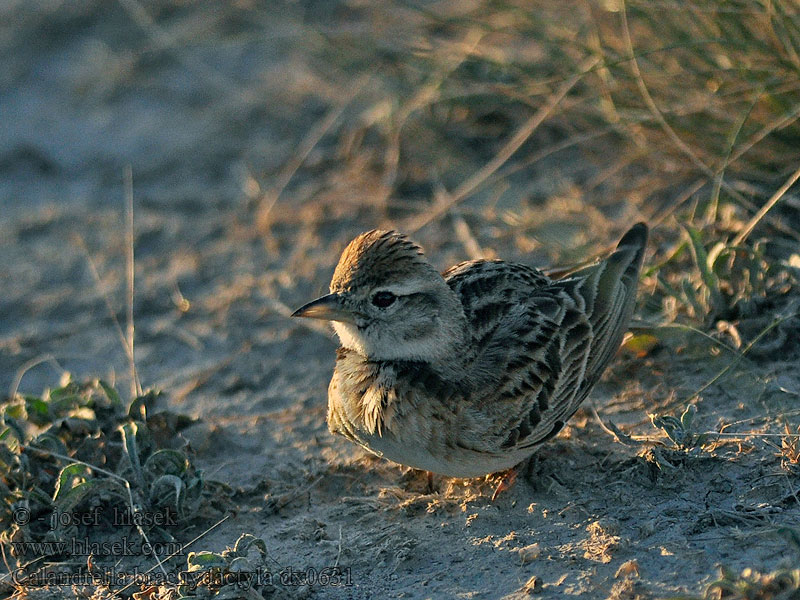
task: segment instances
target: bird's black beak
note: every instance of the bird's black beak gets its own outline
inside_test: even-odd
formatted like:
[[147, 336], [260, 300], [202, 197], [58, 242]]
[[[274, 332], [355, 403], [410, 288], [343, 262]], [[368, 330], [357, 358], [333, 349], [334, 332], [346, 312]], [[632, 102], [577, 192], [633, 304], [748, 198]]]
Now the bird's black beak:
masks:
[[354, 318], [353, 313], [344, 308], [341, 294], [332, 293], [321, 297], [308, 303], [294, 311], [290, 317], [301, 317], [343, 322], [354, 323]]

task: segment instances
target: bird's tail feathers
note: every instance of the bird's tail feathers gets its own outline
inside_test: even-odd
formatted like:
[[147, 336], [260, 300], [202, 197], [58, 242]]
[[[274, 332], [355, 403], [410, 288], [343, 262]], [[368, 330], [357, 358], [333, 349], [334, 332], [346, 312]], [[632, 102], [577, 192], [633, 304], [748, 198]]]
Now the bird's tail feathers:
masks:
[[582, 290], [587, 304], [587, 314], [594, 330], [594, 338], [587, 366], [587, 376], [591, 379], [598, 377], [619, 346], [634, 309], [639, 276], [648, 238], [648, 227], [643, 223], [637, 223], [623, 236], [614, 252], [605, 260], [594, 267], [595, 271], [588, 275]]
[[[635, 297], [635, 292], [648, 238], [648, 227], [643, 223], [637, 223], [621, 239], [616, 249], [601, 265], [604, 266], [599, 275], [597, 300], [605, 304], [612, 304], [616, 296], [621, 293]], [[621, 283], [625, 290], [618, 289]]]

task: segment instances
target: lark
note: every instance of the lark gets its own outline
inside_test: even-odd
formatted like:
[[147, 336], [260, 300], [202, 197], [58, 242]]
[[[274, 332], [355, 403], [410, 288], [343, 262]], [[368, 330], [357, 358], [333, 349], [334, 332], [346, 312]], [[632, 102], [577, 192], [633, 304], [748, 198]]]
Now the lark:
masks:
[[498, 260], [475, 260], [461, 263], [440, 274], [429, 262], [418, 245], [399, 232], [375, 230], [358, 235], [344, 250], [330, 282], [330, 293], [299, 308], [292, 316], [330, 320], [341, 342], [329, 387], [327, 419], [330, 431], [343, 436], [379, 456], [410, 467], [457, 478], [472, 478], [510, 469], [532, 456], [538, 446], [557, 434], [593, 388], [620, 345], [634, 308], [638, 279], [648, 235], [647, 225], [640, 223], [631, 227], [608, 258], [556, 281], [528, 265]]

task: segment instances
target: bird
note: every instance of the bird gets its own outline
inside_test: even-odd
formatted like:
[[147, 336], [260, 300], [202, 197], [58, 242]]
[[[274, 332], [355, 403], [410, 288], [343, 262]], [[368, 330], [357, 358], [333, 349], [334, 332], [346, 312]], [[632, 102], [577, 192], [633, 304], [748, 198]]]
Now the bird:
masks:
[[331, 433], [341, 435], [372, 453], [402, 465], [454, 478], [474, 478], [514, 469], [560, 431], [592, 389], [619, 348], [634, 310], [638, 282], [648, 237], [648, 225], [639, 222], [626, 232], [610, 256], [557, 280], [526, 264], [493, 259], [464, 261], [440, 273], [428, 260], [420, 246], [399, 231], [373, 229], [358, 236], [345, 247], [330, 282], [330, 293], [301, 306], [291, 316], [331, 321], [340, 343], [328, 392], [327, 424]]

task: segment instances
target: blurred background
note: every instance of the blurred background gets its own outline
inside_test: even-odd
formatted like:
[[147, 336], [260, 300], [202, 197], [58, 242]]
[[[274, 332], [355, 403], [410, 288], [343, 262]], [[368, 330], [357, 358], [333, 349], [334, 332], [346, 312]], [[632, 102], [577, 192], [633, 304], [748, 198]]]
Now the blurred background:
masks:
[[[117, 2], [6, 1], [1, 7], [0, 200], [3, 208], [0, 388], [9, 387], [19, 366], [48, 352], [90, 362], [95, 370], [120, 354], [119, 342], [105, 333], [109, 326], [103, 295], [113, 297], [114, 310], [123, 310], [125, 170], [130, 169], [135, 210], [136, 306], [140, 359], [156, 381], [205, 346], [251, 338], [254, 310], [263, 324], [324, 289], [341, 248], [355, 234], [373, 227], [394, 227], [415, 235], [441, 268], [461, 259], [497, 255], [540, 265], [573, 263], [606, 248], [631, 223], [642, 218], [654, 225], [658, 260], [682, 266], [676, 282], [668, 269], [648, 287], [657, 318], [672, 321], [681, 314], [709, 326], [746, 294], [735, 281], [722, 297], [704, 287], [702, 275], [684, 284], [691, 263], [682, 224], [692, 224], [703, 246], [730, 242], [797, 168], [800, 151], [800, 32], [795, 2], [450, 2], [202, 2], [121, 0]], [[755, 227], [776, 260], [789, 261], [799, 239], [800, 201], [791, 189]], [[150, 358], [150, 342], [160, 338], [158, 356]], [[86, 256], [91, 256], [101, 282], [96, 283]]]

